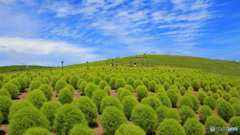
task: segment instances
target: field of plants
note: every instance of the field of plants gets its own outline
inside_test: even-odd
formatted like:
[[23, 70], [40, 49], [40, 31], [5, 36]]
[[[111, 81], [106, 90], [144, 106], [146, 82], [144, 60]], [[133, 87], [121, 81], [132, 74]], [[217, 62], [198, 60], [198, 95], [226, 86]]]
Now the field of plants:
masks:
[[76, 68], [60, 70], [25, 72], [10, 72], [0, 74], [0, 134], [21, 135], [111, 135], [185, 135], [215, 135], [240, 134], [240, 130], [228, 132], [229, 131], [217, 131], [211, 132], [209, 127], [237, 127], [240, 129], [240, 77], [228, 76], [207, 72], [201, 70], [188, 68], [158, 66], [152, 67], [139, 67], [121, 66], [115, 67], [104, 66], [99, 65], [81, 68]]

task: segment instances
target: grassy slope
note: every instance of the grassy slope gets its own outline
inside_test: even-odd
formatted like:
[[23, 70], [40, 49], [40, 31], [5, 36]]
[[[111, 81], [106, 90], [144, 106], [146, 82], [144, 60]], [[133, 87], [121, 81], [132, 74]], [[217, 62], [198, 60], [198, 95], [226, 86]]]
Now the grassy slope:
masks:
[[[122, 66], [122, 64], [125, 66], [130, 66], [130, 62], [132, 59], [132, 66], [134, 61], [136, 61], [138, 66], [142, 66], [142, 60], [144, 60], [144, 66], [147, 66], [147, 59], [148, 61], [148, 66], [162, 66], [181, 67], [198, 69], [202, 69], [203, 71], [221, 74], [224, 75], [236, 76], [240, 77], [240, 63], [231, 61], [215, 60], [204, 58], [185, 56], [154, 55], [136, 55], [138, 56], [133, 56], [122, 58], [114, 58], [114, 67], [116, 63], [117, 60], [118, 66]], [[8, 66], [0, 67], [0, 73], [16, 71], [27, 71], [27, 69], [25, 65], [21, 65], [23, 66]], [[85, 69], [87, 65], [85, 63], [83, 64], [78, 64], [66, 66], [65, 65], [64, 69], [79, 68], [85, 67]], [[49, 72], [49, 67], [34, 66], [30, 66], [30, 71], [44, 70], [48, 70]], [[96, 66], [101, 66], [100, 61], [96, 61], [98, 62], [93, 62], [89, 63], [89, 67]], [[102, 60], [103, 66], [110, 66], [110, 64], [111, 60]], [[61, 67], [55, 67], [51, 69], [61, 69]]]

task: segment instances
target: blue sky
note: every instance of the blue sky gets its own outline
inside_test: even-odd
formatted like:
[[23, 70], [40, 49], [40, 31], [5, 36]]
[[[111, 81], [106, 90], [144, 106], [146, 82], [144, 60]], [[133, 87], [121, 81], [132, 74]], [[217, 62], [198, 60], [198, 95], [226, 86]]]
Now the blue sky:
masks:
[[66, 65], [111, 58], [118, 56], [122, 57], [130, 55], [149, 53], [154, 50], [158, 54], [165, 54], [169, 52], [173, 55], [178, 55], [204, 57], [213, 59], [232, 60], [233, 58], [240, 59], [240, 17], [239, 0], [139, 0], [67, 0], [63, 1], [57, 0], [0, 0], [0, 66], [29, 64], [49, 66], [60, 66], [63, 59]]

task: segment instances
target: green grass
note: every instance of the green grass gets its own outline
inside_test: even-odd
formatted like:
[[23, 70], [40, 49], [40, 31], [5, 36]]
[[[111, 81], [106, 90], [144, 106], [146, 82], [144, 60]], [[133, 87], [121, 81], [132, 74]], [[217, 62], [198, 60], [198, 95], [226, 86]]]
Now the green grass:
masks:
[[[240, 77], [240, 63], [238, 62], [229, 61], [221, 60], [216, 60], [204, 58], [197, 57], [183, 56], [160, 55], [135, 55], [137, 56], [133, 56], [121, 58], [114, 58], [114, 67], [116, 67], [116, 60], [117, 62], [117, 66], [121, 66], [130, 67], [130, 61], [132, 61], [132, 67], [135, 60], [137, 62], [137, 66], [142, 66], [142, 59], [143, 61], [143, 66], [146, 67], [147, 65], [147, 59], [148, 61], [148, 65], [149, 67], [156, 66], [164, 66], [177, 67], [188, 68], [199, 69], [208, 72], [220, 74], [224, 75], [235, 76]], [[24, 65], [22, 66], [8, 66], [0, 67], [0, 73], [18, 71], [27, 71], [27, 67]], [[109, 67], [112, 60], [108, 59], [109, 60], [102, 60], [102, 65], [101, 65], [100, 61], [92, 62], [91, 61], [88, 65], [90, 68], [95, 66], [107, 66]], [[64, 66], [64, 69], [81, 68], [86, 68], [88, 64], [84, 63], [83, 64], [79, 64]], [[30, 66], [30, 71], [45, 70], [50, 70], [49, 67], [37, 66]], [[59, 70], [62, 68], [60, 67], [52, 67], [52, 70]]]

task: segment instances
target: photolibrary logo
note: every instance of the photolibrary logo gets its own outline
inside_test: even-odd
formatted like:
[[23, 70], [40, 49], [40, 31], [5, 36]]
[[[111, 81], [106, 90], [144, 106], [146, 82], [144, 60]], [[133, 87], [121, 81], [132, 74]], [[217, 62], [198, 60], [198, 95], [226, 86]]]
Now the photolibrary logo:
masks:
[[210, 127], [210, 131], [213, 132], [215, 131], [215, 127], [211, 126], [213, 127]]
[[228, 127], [230, 128], [224, 127], [212, 127], [214, 126], [210, 127], [210, 131], [212, 132], [217, 131], [238, 131], [238, 127]]

